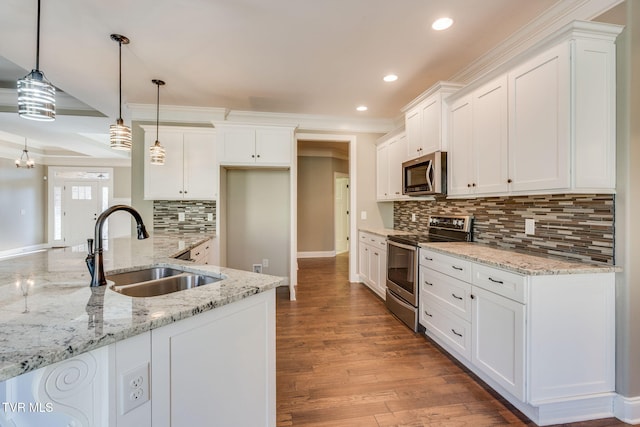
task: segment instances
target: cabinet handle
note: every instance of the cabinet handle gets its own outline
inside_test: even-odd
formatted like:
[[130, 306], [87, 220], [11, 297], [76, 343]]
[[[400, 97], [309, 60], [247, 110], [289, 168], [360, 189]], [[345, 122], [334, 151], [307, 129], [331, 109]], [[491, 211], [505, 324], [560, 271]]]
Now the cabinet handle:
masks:
[[374, 255], [378, 256], [379, 254], [376, 252], [374, 252]]
[[475, 299], [475, 295], [471, 294], [470, 297], [472, 300]]
[[425, 309], [424, 311], [425, 315], [427, 315], [429, 317], [433, 317], [433, 315], [428, 313]]
[[459, 271], [463, 271], [464, 269], [460, 267], [453, 265], [452, 268]]
[[476, 183], [472, 183], [472, 187], [476, 187]]
[[459, 333], [452, 328], [451, 331], [456, 335], [460, 337], [463, 337], [463, 335]]
[[260, 158], [260, 155], [258, 153], [257, 158]]
[[426, 285], [433, 286], [433, 283], [431, 283], [425, 280], [424, 282]]
[[200, 252], [197, 252], [195, 255], [196, 257], [200, 255]]
[[426, 256], [424, 256], [424, 259], [428, 261], [433, 261], [433, 258], [430, 258]]
[[507, 182], [508, 183], [512, 183], [513, 182], [512, 179], [508, 179]]
[[463, 298], [456, 295], [457, 294], [452, 293], [451, 295], [456, 299], [461, 300], [463, 300]]
[[184, 192], [181, 190], [180, 189], [179, 194], [182, 194]]
[[471, 186], [471, 184], [467, 184], [467, 187], [470, 188]]
[[185, 194], [187, 194], [189, 192], [185, 190], [184, 193]]
[[255, 155], [252, 154], [251, 157], [254, 158], [255, 158]]
[[503, 281], [494, 279], [490, 277], [488, 277], [488, 281], [489, 280], [494, 283], [500, 284], [504, 284], [504, 282]]

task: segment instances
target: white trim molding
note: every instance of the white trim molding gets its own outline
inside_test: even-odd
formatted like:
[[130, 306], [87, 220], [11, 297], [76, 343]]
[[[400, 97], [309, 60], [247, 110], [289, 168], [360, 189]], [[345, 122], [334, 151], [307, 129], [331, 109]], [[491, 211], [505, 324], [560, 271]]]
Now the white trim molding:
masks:
[[618, 395], [614, 401], [614, 414], [616, 418], [626, 423], [636, 425], [640, 424], [640, 396], [634, 397], [627, 397]]

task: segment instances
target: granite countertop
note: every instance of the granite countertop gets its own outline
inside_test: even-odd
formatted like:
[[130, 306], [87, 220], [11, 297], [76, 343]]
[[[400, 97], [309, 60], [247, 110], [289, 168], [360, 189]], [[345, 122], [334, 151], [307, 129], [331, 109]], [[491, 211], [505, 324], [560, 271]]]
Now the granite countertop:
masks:
[[176, 293], [148, 298], [132, 298], [107, 289], [108, 285], [94, 288], [89, 287], [90, 277], [84, 261], [87, 245], [42, 251], [0, 261], [0, 381], [5, 380], [76, 355], [215, 308], [282, 285], [284, 278], [171, 259], [172, 256], [206, 241], [214, 235], [157, 233], [148, 239], [118, 238], [106, 241], [104, 266], [107, 273], [119, 272], [156, 265], [173, 267], [223, 278], [217, 282]]
[[433, 242], [429, 243], [420, 243], [420, 247], [428, 249], [445, 254], [483, 263], [488, 265], [524, 275], [547, 275], [619, 272], [621, 268], [617, 266], [612, 266], [560, 260], [541, 256], [522, 253], [504, 249], [499, 249], [478, 243], [458, 242]]
[[398, 230], [385, 228], [375, 227], [360, 227], [359, 230], [360, 231], [368, 232], [374, 234], [384, 237], [387, 237], [393, 235], [405, 235], [414, 234], [410, 232]]

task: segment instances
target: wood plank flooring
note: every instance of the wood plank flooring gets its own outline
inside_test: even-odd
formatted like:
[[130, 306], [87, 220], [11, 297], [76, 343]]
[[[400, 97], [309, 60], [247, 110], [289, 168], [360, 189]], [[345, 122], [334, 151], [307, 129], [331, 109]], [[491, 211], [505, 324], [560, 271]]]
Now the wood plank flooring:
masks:
[[[414, 334], [387, 311], [384, 302], [363, 285], [348, 282], [348, 258], [343, 254], [335, 258], [299, 259], [297, 301], [290, 301], [287, 287], [277, 289], [277, 426], [345, 427], [434, 426], [463, 426], [536, 425], [487, 387], [464, 367], [449, 357], [431, 341], [420, 334]], [[587, 427], [622, 426], [627, 424], [612, 418], [567, 425]]]

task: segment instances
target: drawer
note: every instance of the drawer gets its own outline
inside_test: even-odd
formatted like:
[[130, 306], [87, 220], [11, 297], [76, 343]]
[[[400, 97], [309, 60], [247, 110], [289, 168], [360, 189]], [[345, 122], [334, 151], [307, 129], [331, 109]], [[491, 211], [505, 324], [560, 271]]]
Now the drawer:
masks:
[[386, 251], [386, 237], [380, 236], [376, 234], [361, 231], [359, 234], [359, 241], [370, 245]]
[[447, 275], [467, 282], [471, 282], [471, 267], [472, 263], [471, 262], [454, 257], [438, 253], [427, 249], [421, 248], [420, 251], [420, 265], [437, 271]]
[[472, 283], [476, 286], [521, 303], [525, 304], [526, 287], [528, 282], [527, 277], [514, 273], [495, 268], [473, 263], [473, 274]]
[[419, 275], [420, 287], [420, 299], [422, 300], [434, 302], [453, 314], [457, 315], [467, 321], [471, 321], [471, 284], [459, 280], [430, 269], [421, 266]]
[[468, 360], [471, 358], [471, 327], [470, 322], [464, 320], [443, 310], [439, 306], [428, 301], [422, 301], [420, 304], [420, 324], [424, 326], [428, 333], [433, 335], [439, 339], [449, 348], [454, 350]]

